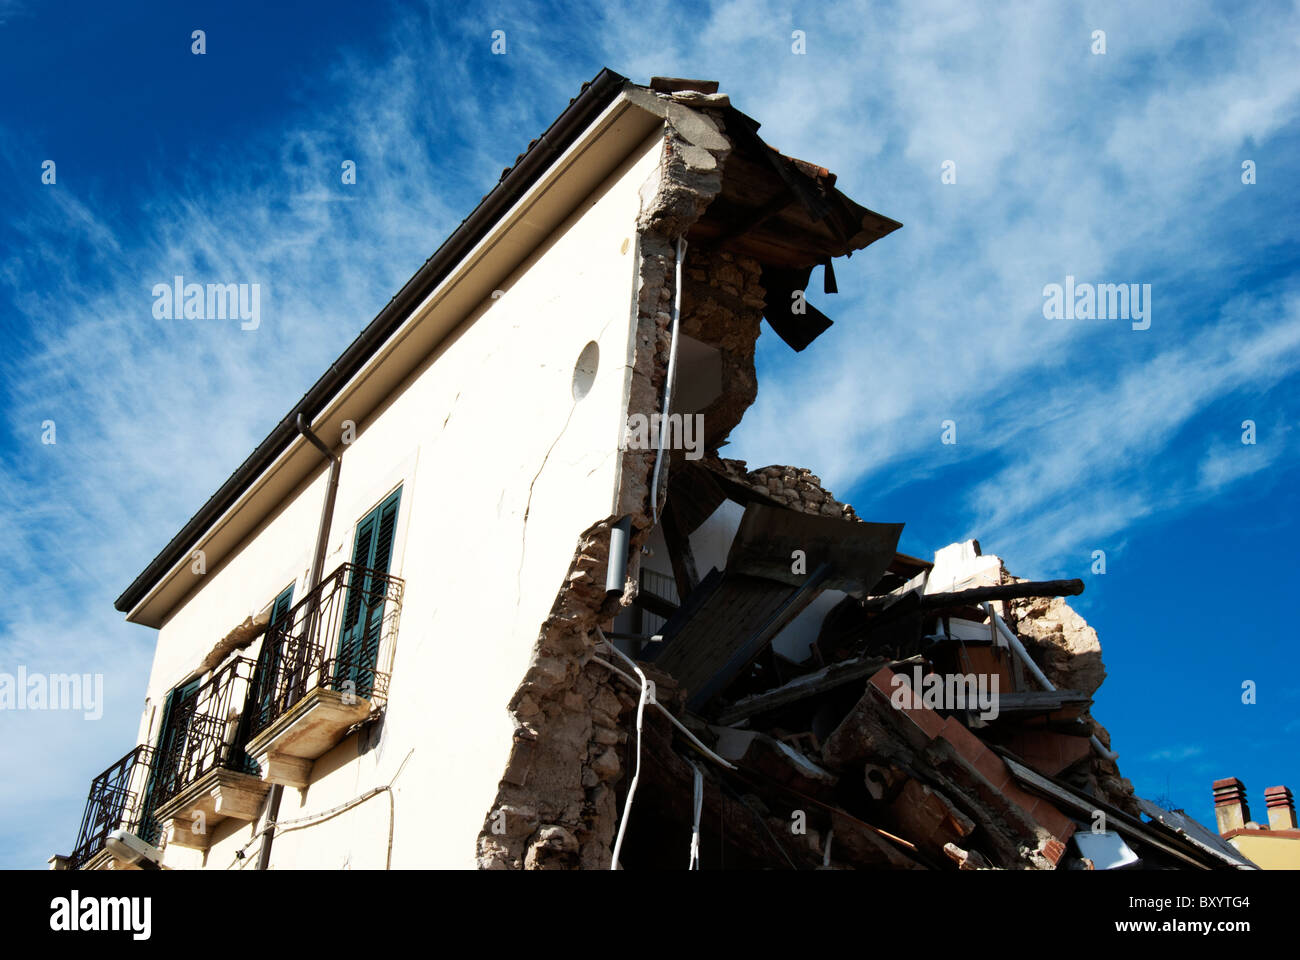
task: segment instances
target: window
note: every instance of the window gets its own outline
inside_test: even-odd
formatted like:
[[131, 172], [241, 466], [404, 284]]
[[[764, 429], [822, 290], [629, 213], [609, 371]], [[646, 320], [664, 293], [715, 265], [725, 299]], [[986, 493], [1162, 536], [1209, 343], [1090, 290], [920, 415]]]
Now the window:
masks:
[[257, 664], [255, 678], [243, 716], [239, 742], [246, 743], [250, 731], [263, 728], [270, 717], [279, 683], [285, 642], [292, 625], [289, 621], [295, 585], [290, 583], [273, 601]]
[[400, 487], [360, 521], [356, 528], [349, 583], [337, 653], [334, 680], [338, 686], [362, 698], [369, 698], [373, 689], [388, 585], [387, 577], [392, 557], [401, 492]]
[[157, 843], [161, 832], [161, 825], [153, 816], [153, 808], [170, 797], [175, 792], [185, 749], [189, 720], [194, 711], [194, 703], [201, 678], [196, 678], [171, 690], [165, 700], [153, 764], [144, 794], [141, 838], [149, 843]]

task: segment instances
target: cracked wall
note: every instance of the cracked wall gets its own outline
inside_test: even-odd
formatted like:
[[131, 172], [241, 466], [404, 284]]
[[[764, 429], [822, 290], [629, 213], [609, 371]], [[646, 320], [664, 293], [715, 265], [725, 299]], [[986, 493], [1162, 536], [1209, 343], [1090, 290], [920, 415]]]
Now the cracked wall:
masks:
[[[635, 699], [592, 659], [597, 641], [595, 630], [633, 597], [640, 550], [653, 525], [650, 489], [656, 451], [630, 449], [622, 451], [615, 513], [596, 522], [582, 535], [549, 616], [541, 626], [530, 665], [508, 706], [514, 730], [508, 763], [477, 840], [479, 866], [488, 869], [608, 868], [617, 820], [617, 785], [624, 772], [625, 714], [635, 708]], [[660, 411], [670, 350], [677, 239], [685, 234], [721, 188], [721, 173], [729, 148], [718, 112], [687, 109], [669, 96], [644, 97], [645, 105], [666, 118], [659, 164], [641, 188], [641, 210], [636, 222], [636, 285], [634, 325], [626, 406], [619, 416]], [[708, 268], [684, 285], [681, 330], [721, 349], [724, 362], [723, 392], [705, 414], [730, 430], [754, 397], [753, 346], [762, 305], [755, 265], [725, 260], [724, 280]], [[610, 526], [623, 515], [632, 518], [629, 577], [623, 597], [606, 598], [604, 588]], [[748, 345], [730, 340], [728, 304], [743, 307], [752, 332]], [[687, 250], [687, 263], [715, 263], [705, 251]], [[659, 491], [661, 503], [672, 464], [665, 453]]]

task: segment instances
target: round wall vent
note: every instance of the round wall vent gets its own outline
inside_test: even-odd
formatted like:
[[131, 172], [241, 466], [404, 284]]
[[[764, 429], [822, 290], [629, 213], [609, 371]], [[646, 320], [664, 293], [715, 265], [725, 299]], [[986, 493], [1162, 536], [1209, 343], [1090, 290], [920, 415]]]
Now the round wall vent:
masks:
[[597, 373], [599, 358], [599, 350], [596, 341], [591, 341], [582, 350], [575, 365], [572, 382], [572, 394], [575, 401], [583, 399], [591, 389]]

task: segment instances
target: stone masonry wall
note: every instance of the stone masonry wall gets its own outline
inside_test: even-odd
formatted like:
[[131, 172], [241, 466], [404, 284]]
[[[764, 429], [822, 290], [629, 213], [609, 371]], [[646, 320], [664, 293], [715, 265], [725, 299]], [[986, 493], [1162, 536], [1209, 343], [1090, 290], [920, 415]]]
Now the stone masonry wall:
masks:
[[[627, 739], [622, 718], [636, 703], [626, 690], [611, 681], [609, 671], [592, 661], [598, 639], [596, 630], [634, 597], [635, 581], [629, 578], [623, 598], [604, 596], [610, 528], [619, 517], [631, 516], [631, 571], [653, 524], [650, 486], [655, 452], [632, 449], [623, 451], [617, 513], [596, 523], [582, 535], [549, 617], [542, 625], [530, 666], [509, 705], [515, 728], [512, 750], [477, 842], [477, 863], [485, 869], [608, 869], [618, 816], [616, 786], [623, 774], [620, 753]], [[658, 410], [667, 366], [675, 279], [675, 245], [721, 188], [721, 167], [730, 148], [718, 112], [687, 109], [671, 97], [640, 95], [646, 106], [667, 118], [661, 163], [643, 188], [637, 239], [638, 270], [637, 311], [629, 412]], [[661, 469], [661, 492], [667, 482], [668, 469]]]

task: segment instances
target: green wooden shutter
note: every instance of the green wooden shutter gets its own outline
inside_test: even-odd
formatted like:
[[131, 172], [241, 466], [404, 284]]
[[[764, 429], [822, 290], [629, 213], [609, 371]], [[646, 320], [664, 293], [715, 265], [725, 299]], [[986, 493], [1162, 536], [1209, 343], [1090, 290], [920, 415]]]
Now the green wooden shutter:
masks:
[[153, 805], [170, 797], [180, 765], [190, 716], [193, 712], [193, 703], [185, 710], [186, 701], [191, 700], [197, 691], [201, 679], [196, 679], [172, 689], [165, 699], [161, 723], [142, 805], [144, 815], [140, 837], [149, 843], [157, 843], [161, 833], [161, 825], [153, 816]]
[[273, 602], [256, 669], [254, 686], [244, 715], [248, 718], [248, 734], [262, 729], [269, 722], [277, 694], [281, 685], [282, 660], [284, 652], [285, 631], [292, 626], [286, 621], [293, 604], [294, 585], [290, 584]]
[[[350, 571], [348, 580], [350, 588], [346, 597], [342, 629], [344, 637], [350, 637], [355, 631], [358, 623], [361, 619], [364, 602], [364, 591], [361, 584], [362, 570], [369, 567], [374, 545], [374, 536], [379, 512], [378, 508], [360, 521], [356, 529], [352, 562], [354, 568], [361, 568]], [[340, 645], [340, 658], [345, 653]]]
[[354, 569], [351, 573], [338, 649], [335, 682], [340, 689], [350, 680], [358, 697], [368, 698], [373, 690], [375, 669], [378, 657], [387, 588], [385, 577], [390, 570], [401, 492], [400, 488], [358, 523], [353, 552]]

